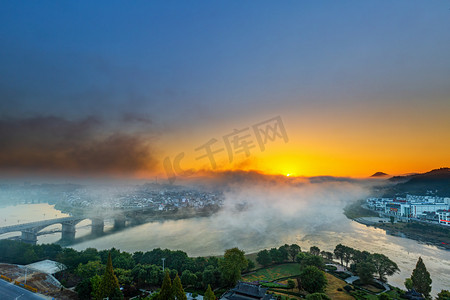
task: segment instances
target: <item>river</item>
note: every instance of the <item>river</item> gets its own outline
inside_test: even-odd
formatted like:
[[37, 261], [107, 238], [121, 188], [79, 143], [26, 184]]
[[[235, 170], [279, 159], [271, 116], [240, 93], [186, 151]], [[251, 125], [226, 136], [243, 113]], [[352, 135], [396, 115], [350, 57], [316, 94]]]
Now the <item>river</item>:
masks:
[[[404, 288], [403, 282], [412, 272], [419, 256], [423, 259], [432, 277], [434, 296], [442, 289], [450, 289], [450, 251], [444, 250], [409, 239], [388, 235], [383, 230], [363, 225], [348, 219], [342, 214], [334, 214], [332, 218], [324, 214], [322, 221], [316, 216], [313, 224], [308, 218], [283, 218], [260, 216], [266, 220], [249, 219], [247, 223], [242, 223], [242, 219], [251, 216], [244, 213], [235, 211], [235, 216], [219, 214], [208, 217], [148, 223], [128, 228], [91, 240], [71, 245], [75, 249], [80, 250], [90, 247], [105, 249], [113, 247], [126, 251], [146, 251], [157, 247], [183, 250], [191, 256], [221, 255], [226, 248], [239, 247], [249, 253], [285, 244], [297, 243], [305, 250], [314, 245], [322, 250], [331, 251], [339, 243], [361, 250], [385, 254], [399, 265], [401, 272], [387, 279], [392, 285]], [[41, 203], [2, 207], [0, 214], [0, 226], [36, 221], [50, 218], [68, 216], [47, 204]], [[88, 235], [90, 231], [90, 220], [85, 220], [77, 225], [76, 238]], [[51, 243], [60, 240], [60, 232], [38, 236], [38, 243]], [[112, 221], [106, 221], [105, 232], [112, 231]], [[45, 229], [47, 230], [60, 228], [60, 224]], [[2, 234], [1, 238], [8, 236]]]

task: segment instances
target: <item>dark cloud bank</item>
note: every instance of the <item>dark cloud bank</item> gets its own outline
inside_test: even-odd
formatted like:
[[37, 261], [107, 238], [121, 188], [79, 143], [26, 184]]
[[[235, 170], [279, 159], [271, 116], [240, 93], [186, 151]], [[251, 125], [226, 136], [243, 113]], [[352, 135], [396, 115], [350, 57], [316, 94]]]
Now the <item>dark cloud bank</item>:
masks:
[[[104, 174], [119, 173], [128, 174], [139, 171], [150, 170], [155, 166], [156, 160], [153, 154], [152, 139], [150, 126], [152, 122], [146, 117], [128, 114], [121, 117], [115, 123], [110, 120], [106, 121], [97, 117], [88, 117], [76, 120], [71, 120], [56, 116], [38, 116], [20, 119], [18, 118], [0, 119], [0, 171], [24, 173], [33, 172], [58, 172], [70, 174]], [[139, 131], [133, 130], [140, 126], [147, 129]]]

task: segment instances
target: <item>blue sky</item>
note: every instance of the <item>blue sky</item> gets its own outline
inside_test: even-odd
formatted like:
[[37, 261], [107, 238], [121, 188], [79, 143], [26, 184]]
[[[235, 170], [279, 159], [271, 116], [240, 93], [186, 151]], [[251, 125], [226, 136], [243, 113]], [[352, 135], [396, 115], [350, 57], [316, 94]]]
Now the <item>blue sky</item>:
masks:
[[341, 112], [357, 118], [371, 111], [391, 112], [430, 110], [424, 117], [431, 120], [448, 108], [450, 89], [450, 1], [170, 1], [20, 1], [1, 1], [0, 20], [0, 117], [5, 119], [56, 116], [70, 120], [78, 120], [91, 116], [116, 120], [127, 114], [150, 118], [159, 131], [176, 131], [180, 127], [195, 129], [218, 125], [231, 127], [258, 121], [274, 114], [281, 114], [298, 128], [295, 119], [314, 116], [319, 120], [322, 113]]

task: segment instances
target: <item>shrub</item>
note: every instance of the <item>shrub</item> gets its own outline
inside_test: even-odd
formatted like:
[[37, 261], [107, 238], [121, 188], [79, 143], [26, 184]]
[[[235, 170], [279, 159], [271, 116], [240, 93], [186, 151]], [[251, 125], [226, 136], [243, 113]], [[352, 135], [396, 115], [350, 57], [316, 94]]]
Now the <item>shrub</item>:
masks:
[[336, 272], [332, 271], [329, 273], [331, 273], [338, 277], [342, 279], [345, 279], [351, 276], [350, 274], [343, 272]]
[[337, 291], [343, 291], [343, 289], [342, 288], [338, 288]]
[[306, 299], [311, 300], [332, 300], [324, 293], [313, 293], [308, 295], [307, 294]]
[[346, 285], [345, 287], [344, 285], [344, 290], [346, 290], [348, 292], [352, 291], [353, 289], [350, 285]]
[[264, 282], [266, 283], [261, 283], [261, 286], [265, 287], [274, 288], [288, 289], [289, 288], [285, 285], [280, 284], [276, 283], [268, 282], [269, 283]]

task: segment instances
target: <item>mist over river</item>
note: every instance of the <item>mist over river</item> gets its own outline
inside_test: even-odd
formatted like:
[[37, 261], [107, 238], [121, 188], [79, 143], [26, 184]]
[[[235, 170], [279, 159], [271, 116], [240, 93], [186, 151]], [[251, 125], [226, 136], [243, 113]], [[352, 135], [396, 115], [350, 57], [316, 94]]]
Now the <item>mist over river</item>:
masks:
[[[360, 224], [348, 219], [342, 214], [335, 214], [333, 218], [326, 214], [315, 216], [319, 222], [311, 223], [307, 217], [281, 218], [274, 216], [264, 221], [271, 223], [268, 229], [257, 218], [248, 220], [248, 224], [255, 225], [238, 227], [229, 225], [234, 223], [238, 224], [242, 221], [242, 217], [247, 215], [246, 211], [238, 211], [234, 210], [234, 217], [227, 215], [230, 219], [225, 222], [221, 213], [208, 217], [148, 223], [133, 227], [129, 227], [117, 232], [112, 231], [112, 220], [104, 222], [106, 235], [95, 239], [71, 245], [75, 249], [80, 250], [90, 247], [101, 249], [107, 249], [113, 247], [126, 251], [146, 251], [157, 247], [183, 250], [191, 256], [199, 256], [220, 255], [228, 248], [237, 246], [249, 253], [258, 251], [265, 248], [277, 247], [283, 244], [298, 243], [304, 251], [314, 244], [322, 250], [332, 251], [336, 245], [340, 243], [361, 250], [382, 253], [386, 255], [398, 264], [401, 272], [388, 278], [389, 282], [393, 285], [404, 288], [403, 283], [405, 278], [409, 277], [419, 256], [422, 257], [433, 279], [433, 291], [434, 295], [442, 289], [450, 287], [450, 251], [443, 250], [408, 239], [388, 235], [382, 230]], [[33, 221], [41, 220], [45, 218], [67, 216], [50, 205], [41, 203], [3, 207], [0, 212], [1, 226]], [[77, 224], [76, 238], [88, 235], [91, 229], [89, 219]], [[49, 243], [59, 241], [61, 232], [38, 236], [38, 243]], [[60, 225], [50, 226], [44, 230], [58, 229]], [[8, 235], [0, 235], [1, 239]]]

